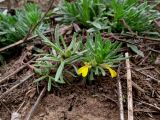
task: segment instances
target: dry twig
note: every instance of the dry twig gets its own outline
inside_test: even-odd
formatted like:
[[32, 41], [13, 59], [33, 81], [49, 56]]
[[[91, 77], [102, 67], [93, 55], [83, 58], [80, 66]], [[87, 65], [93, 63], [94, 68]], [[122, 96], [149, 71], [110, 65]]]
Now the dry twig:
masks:
[[31, 74], [26, 77], [21, 81], [19, 81], [21, 82], [17, 84], [5, 92], [1, 94], [3, 95], [0, 96], [0, 100], [6, 95], [15, 89], [20, 85], [26, 81], [34, 75], [34, 73]]
[[156, 68], [155, 67], [155, 71], [160, 75], [160, 71]]
[[16, 111], [18, 114], [19, 111], [25, 103], [27, 101], [23, 101], [19, 107]]
[[155, 52], [160, 54], [160, 51], [158, 50], [154, 50], [156, 49], [149, 48], [148, 50]]
[[160, 80], [153, 77], [149, 75], [144, 73], [145, 72], [141, 72], [135, 69], [133, 69], [134, 71], [138, 72], [143, 75], [153, 80], [158, 83], [160, 82]]
[[[32, 36], [28, 38], [20, 40], [14, 43], [2, 48], [0, 48], [0, 53], [6, 50], [14, 47], [20, 45], [24, 43], [32, 40], [38, 37], [38, 35], [33, 35], [35, 36]], [[49, 30], [43, 33], [44, 34], [50, 33], [51, 32], [55, 30], [52, 29], [50, 30]]]
[[130, 27], [123, 18], [122, 20], [124, 27], [126, 27], [132, 35], [136, 35], [135, 34]]
[[46, 87], [44, 87], [39, 96], [34, 105], [29, 112], [25, 120], [31, 120], [32, 115], [33, 115], [35, 110], [40, 102], [40, 101], [44, 95], [45, 91], [46, 91]]
[[146, 67], [141, 68], [137, 68], [135, 69], [139, 71], [146, 70], [150, 70], [156, 68], [153, 66], [148, 66]]
[[12, 113], [10, 109], [1, 101], [0, 102], [6, 109], [10, 114]]
[[147, 103], [142, 101], [141, 103], [145, 105], [150, 106], [150, 107], [155, 109], [159, 111], [160, 111], [160, 108], [157, 106]]
[[0, 80], [0, 85], [6, 81], [12, 76], [16, 74], [20, 71], [24, 69], [24, 68], [28, 66], [28, 64], [29, 64], [34, 60], [38, 57], [36, 57], [34, 58], [22, 66], [20, 67], [16, 70], [7, 76]]
[[115, 34], [111, 33], [110, 36], [112, 38], [115, 40], [126, 43], [134, 45], [138, 45], [138, 43], [131, 42], [125, 39], [120, 39], [120, 36], [118, 36]]
[[121, 34], [119, 35], [124, 36], [134, 38], [146, 40], [155, 41], [160, 42], [160, 39], [156, 38], [147, 37], [139, 36], [138, 35], [134, 36], [131, 34]]
[[[127, 74], [127, 87], [128, 101], [128, 120], [133, 120], [133, 105], [132, 90], [132, 86], [131, 71], [130, 62], [128, 58], [127, 60], [126, 58], [126, 62]], [[128, 53], [126, 53], [125, 56], [127, 58], [129, 57]]]
[[120, 116], [120, 120], [124, 120], [124, 115], [123, 102], [123, 96], [121, 83], [119, 75], [120, 71], [120, 66], [118, 69], [117, 84], [118, 82], [118, 89], [119, 95], [118, 93], [119, 98], [118, 96], [119, 100], [119, 106]]
[[152, 53], [150, 50], [149, 53], [140, 61], [139, 65], [143, 65], [143, 63], [147, 61], [149, 57]]
[[132, 80], [132, 86], [143, 93], [146, 93], [146, 91], [139, 86], [134, 82]]
[[157, 111], [153, 111], [144, 109], [137, 109], [133, 111], [135, 112], [139, 112], [150, 113], [157, 113]]

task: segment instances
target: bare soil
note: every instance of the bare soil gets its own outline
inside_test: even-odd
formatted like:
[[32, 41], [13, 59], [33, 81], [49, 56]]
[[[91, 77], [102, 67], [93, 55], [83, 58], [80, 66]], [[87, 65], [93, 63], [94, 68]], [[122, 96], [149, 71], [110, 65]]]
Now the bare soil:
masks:
[[[44, 96], [34, 114], [32, 120], [119, 120], [119, 109], [118, 98], [117, 79], [112, 79], [108, 77], [98, 77], [92, 84], [88, 85], [82, 83], [76, 80], [72, 85], [66, 85], [58, 87], [54, 87], [51, 92], [46, 92]], [[151, 77], [153, 77], [160, 81], [160, 64], [158, 54], [152, 51], [150, 55], [148, 50], [145, 53], [145, 58], [135, 56], [131, 58], [132, 72], [132, 79], [136, 84], [139, 87], [145, 91], [145, 92], [140, 91], [137, 87], [133, 87], [134, 116], [134, 120], [160, 120], [160, 112], [156, 109], [146, 105], [142, 104], [142, 101], [160, 107], [160, 84], [154, 81]], [[34, 77], [25, 82], [20, 86], [11, 92], [0, 101], [0, 120], [11, 120], [11, 114], [15, 111], [21, 114], [23, 120], [24, 120], [29, 111], [34, 104], [38, 97], [40, 92], [42, 89], [44, 84], [38, 86], [33, 83]], [[24, 56], [25, 52], [23, 51], [21, 55], [13, 56], [8, 60], [6, 64], [0, 67], [0, 79], [1, 79], [13, 72], [23, 65]], [[0, 96], [6, 91], [18, 83], [32, 71], [29, 67], [27, 67], [21, 71], [17, 74], [8, 79], [8, 81], [0, 86]], [[125, 118], [127, 118], [127, 96], [126, 75], [126, 71], [124, 62], [121, 67], [120, 77], [121, 79], [123, 90], [123, 100], [125, 112]], [[159, 51], [160, 46], [159, 45], [152, 47]], [[141, 73], [143, 73], [150, 76], [146, 76]], [[28, 57], [25, 61], [29, 61]], [[135, 71], [136, 68], [139, 72]]]
[[[112, 79], [108, 77], [101, 77], [89, 85], [84, 84], [78, 81], [71, 85], [66, 85], [58, 87], [54, 87], [51, 93], [47, 92], [41, 101], [32, 119], [35, 120], [119, 120], [119, 110], [117, 84], [117, 79]], [[155, 105], [160, 106], [160, 85], [148, 78], [134, 71], [132, 77], [134, 82], [147, 93], [140, 92], [137, 88], [133, 88], [134, 108], [134, 112], [135, 120], [159, 120], [160, 116], [159, 112], [155, 109], [148, 106], [142, 104], [141, 101], [144, 101], [151, 104]], [[1, 100], [0, 105], [0, 119], [5, 120], [9, 120], [11, 117], [11, 113], [18, 110], [18, 111], [22, 116], [22, 120], [24, 119], [35, 102], [43, 86], [39, 86], [37, 90], [35, 83], [34, 85], [31, 78], [22, 85], [10, 93]], [[10, 78], [8, 82], [0, 86], [0, 94], [7, 90], [24, 78], [28, 73], [28, 67], [16, 75]], [[22, 57], [18, 57], [17, 59], [12, 60], [5, 65], [1, 67], [1, 78], [2, 78], [11, 72], [17, 69], [21, 62]], [[124, 67], [126, 66], [122, 65], [121, 72], [120, 74], [123, 88], [123, 93], [125, 112], [127, 112], [127, 99], [125, 71]], [[160, 67], [152, 66], [151, 69], [146, 69], [150, 66], [143, 66], [143, 70], [143, 72], [149, 75], [153, 76], [158, 79], [160, 79], [160, 74], [154, 71], [156, 69], [160, 70]], [[137, 69], [142, 69], [142, 67], [132, 66]], [[127, 113], [125, 113], [125, 117], [127, 117]]]

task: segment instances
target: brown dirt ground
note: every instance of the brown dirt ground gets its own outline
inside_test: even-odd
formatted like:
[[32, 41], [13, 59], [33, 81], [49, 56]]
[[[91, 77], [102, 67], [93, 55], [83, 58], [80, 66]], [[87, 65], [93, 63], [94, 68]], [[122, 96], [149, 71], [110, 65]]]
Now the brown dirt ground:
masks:
[[[84, 85], [80, 82], [71, 85], [67, 85], [59, 87], [55, 87], [50, 93], [46, 93], [35, 112], [34, 116], [33, 116], [32, 120], [119, 120], [118, 96], [117, 85], [117, 80], [106, 77], [103, 78], [99, 78], [91, 85]], [[150, 79], [143, 76], [137, 73], [133, 73], [133, 81], [146, 91], [146, 94], [142, 93], [136, 89], [133, 88], [134, 107], [135, 113], [134, 111], [135, 120], [159, 120], [160, 116], [159, 112], [147, 106], [141, 104], [140, 101], [145, 101], [152, 104], [160, 105], [160, 85], [154, 82]], [[5, 120], [9, 120], [13, 111], [18, 111], [22, 116], [22, 120], [23, 120], [35, 102], [38, 96], [38, 90], [36, 89], [36, 85], [32, 84], [33, 79], [28, 80], [30, 81], [26, 81], [26, 82], [3, 98], [3, 99], [0, 103], [0, 119]], [[28, 69], [25, 69], [17, 75], [13, 77], [6, 83], [0, 86], [0, 92], [1, 94], [8, 89], [24, 78], [27, 74]], [[10, 62], [0, 69], [1, 73], [1, 78], [7, 74], [11, 73], [8, 71], [13, 71], [21, 64], [16, 63], [21, 60], [15, 60], [16, 62], [12, 61]], [[126, 112], [126, 104], [126, 100], [127, 96], [126, 87], [125, 70], [126, 69], [122, 70], [120, 74], [123, 88], [124, 107]], [[142, 71], [159, 79], [160, 79], [160, 74], [154, 72], [155, 68], [160, 69], [159, 67], [156, 67], [150, 70], [144, 70]], [[39, 92], [42, 88], [40, 85]], [[127, 117], [127, 113], [125, 113], [125, 117]], [[21, 104], [23, 106], [20, 108]], [[121, 67], [124, 68], [124, 66]]]
[[[59, 87], [55, 87], [50, 93], [46, 93], [35, 112], [34, 116], [33, 116], [32, 120], [119, 120], [118, 94], [117, 87], [117, 80], [106, 77], [104, 78], [99, 78], [91, 85], [83, 85], [79, 82], [71, 85], [67, 85]], [[160, 107], [160, 85], [148, 77], [144, 76], [137, 72], [133, 71], [132, 76], [134, 82], [146, 92], [145, 94], [134, 88], [133, 87], [134, 109], [134, 114], [135, 120], [160, 120], [160, 111], [156, 111], [156, 110], [140, 103], [144, 101], [148, 103], [154, 104]], [[33, 78], [24, 83], [16, 89], [3, 98], [0, 102], [0, 120], [10, 120], [12, 111], [18, 111], [22, 116], [22, 120], [23, 120], [39, 96], [39, 91], [43, 88], [41, 87], [37, 88], [35, 84], [33, 84]], [[145, 68], [149, 66], [153, 67], [152, 69], [142, 70], [141, 71], [160, 80], [160, 66], [154, 65], [153, 59], [153, 54], [146, 59], [143, 65], [131, 66], [134, 68]], [[21, 56], [10, 61], [8, 61], [6, 65], [0, 67], [0, 79], [7, 75], [11, 73], [21, 66]], [[0, 95], [16, 84], [25, 77], [30, 70], [27, 68], [20, 72], [16, 75], [10, 78], [8, 82], [0, 86]], [[125, 67], [123, 64], [122, 69], [120, 74], [123, 88], [124, 100], [125, 117], [127, 117], [127, 95], [125, 71]]]

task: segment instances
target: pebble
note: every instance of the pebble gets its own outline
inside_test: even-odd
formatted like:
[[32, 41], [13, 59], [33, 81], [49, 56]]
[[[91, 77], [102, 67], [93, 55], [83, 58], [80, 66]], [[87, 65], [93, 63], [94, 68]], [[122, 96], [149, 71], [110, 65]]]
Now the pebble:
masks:
[[[4, 2], [6, 0], [0, 0], [0, 2]], [[0, 120], [1, 120], [1, 119], [0, 118]]]
[[160, 54], [156, 59], [155, 63], [156, 65], [160, 65]]

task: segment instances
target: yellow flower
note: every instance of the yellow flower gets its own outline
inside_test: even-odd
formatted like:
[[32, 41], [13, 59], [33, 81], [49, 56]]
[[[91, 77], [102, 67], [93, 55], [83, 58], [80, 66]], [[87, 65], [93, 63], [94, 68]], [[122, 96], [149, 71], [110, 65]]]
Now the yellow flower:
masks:
[[106, 64], [101, 64], [102, 67], [109, 70], [110, 73], [112, 78], [113, 78], [117, 76], [117, 72], [110, 67], [110, 65]]
[[79, 74], [77, 75], [81, 75], [81, 73], [83, 77], [86, 77], [90, 68], [91, 68], [91, 65], [89, 63], [85, 63], [85, 65], [80, 68], [79, 68], [77, 73]]

